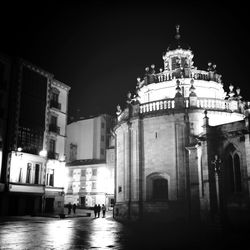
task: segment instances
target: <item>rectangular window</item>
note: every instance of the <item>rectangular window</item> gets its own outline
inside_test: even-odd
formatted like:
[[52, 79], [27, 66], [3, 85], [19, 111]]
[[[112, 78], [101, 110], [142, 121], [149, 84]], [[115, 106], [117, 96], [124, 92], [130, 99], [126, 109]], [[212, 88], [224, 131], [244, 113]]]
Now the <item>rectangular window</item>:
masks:
[[50, 139], [49, 144], [49, 151], [54, 153], [55, 152], [55, 148], [56, 142], [54, 139]]
[[101, 155], [104, 155], [104, 150], [105, 149], [101, 148]]
[[73, 175], [73, 170], [69, 170], [69, 176], [72, 177]]
[[49, 182], [49, 186], [54, 186], [54, 170], [50, 170]]
[[39, 184], [39, 180], [40, 168], [40, 164], [35, 164], [35, 177], [34, 184]]
[[86, 176], [86, 170], [81, 170], [81, 176]]
[[55, 116], [51, 116], [51, 124], [57, 126], [57, 117]]
[[19, 173], [18, 182], [20, 182], [21, 184], [22, 180], [22, 168], [20, 168]]
[[32, 164], [30, 163], [28, 163], [27, 166], [26, 181], [26, 183], [30, 183], [31, 181], [31, 170]]
[[101, 126], [101, 128], [104, 128], [105, 125], [102, 121]]
[[47, 174], [46, 177], [46, 185], [50, 186], [54, 186], [54, 169], [49, 169]]
[[97, 175], [97, 169], [93, 169], [92, 171], [92, 175], [95, 176]]
[[76, 144], [72, 144], [71, 142], [70, 147], [70, 155], [69, 160], [72, 161], [76, 160], [77, 158], [77, 145]]
[[104, 135], [101, 136], [101, 141], [104, 141]]
[[96, 182], [92, 182], [92, 189], [96, 189]]
[[120, 186], [119, 185], [118, 190], [119, 193], [122, 192], [122, 187]]
[[56, 93], [52, 92], [51, 100], [56, 103], [58, 102], [58, 95], [59, 97], [58, 93]]

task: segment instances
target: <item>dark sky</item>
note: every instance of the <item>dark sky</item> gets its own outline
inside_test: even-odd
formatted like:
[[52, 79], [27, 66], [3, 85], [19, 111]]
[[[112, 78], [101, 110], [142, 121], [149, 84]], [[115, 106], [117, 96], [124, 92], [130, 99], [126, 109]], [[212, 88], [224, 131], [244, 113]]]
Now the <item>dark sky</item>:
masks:
[[208, 60], [214, 62], [217, 66], [218, 73], [222, 74], [222, 78], [226, 91], [230, 83], [241, 88], [243, 96], [250, 101], [248, 82], [250, 72], [249, 53], [249, 30], [247, 6], [224, 2], [219, 4], [214, 1], [207, 1], [203, 3], [196, 1], [171, 1], [124, 2], [92, 1], [90, 5], [87, 1], [8, 1], [8, 4], [2, 5], [0, 18], [1, 32], [0, 51], [12, 55], [19, 56], [54, 74], [55, 78], [71, 86], [69, 101], [69, 115], [74, 117], [80, 108], [80, 115], [85, 116], [101, 113], [115, 114], [117, 104], [124, 106], [126, 95], [129, 90], [133, 92], [136, 85], [136, 77], [143, 77], [145, 67], [155, 63], [157, 71], [163, 66], [162, 55], [174, 38], [176, 24], [180, 24], [181, 38], [190, 45], [194, 54], [194, 65], [201, 69], [206, 69]]

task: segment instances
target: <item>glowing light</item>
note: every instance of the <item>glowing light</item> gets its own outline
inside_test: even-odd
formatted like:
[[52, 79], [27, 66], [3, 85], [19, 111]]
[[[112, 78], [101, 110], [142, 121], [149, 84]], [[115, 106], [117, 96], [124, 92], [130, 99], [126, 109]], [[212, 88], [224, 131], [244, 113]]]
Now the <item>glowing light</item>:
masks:
[[40, 156], [45, 157], [47, 156], [47, 151], [45, 150], [41, 150], [39, 153]]

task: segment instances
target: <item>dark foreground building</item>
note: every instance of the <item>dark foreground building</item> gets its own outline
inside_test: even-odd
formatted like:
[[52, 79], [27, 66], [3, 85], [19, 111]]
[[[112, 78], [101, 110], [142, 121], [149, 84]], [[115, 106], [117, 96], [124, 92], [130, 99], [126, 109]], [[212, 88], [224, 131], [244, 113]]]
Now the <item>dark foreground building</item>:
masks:
[[54, 212], [63, 210], [64, 202], [64, 181], [65, 159], [65, 151], [67, 111], [67, 104], [69, 87], [63, 83], [56, 80], [53, 75], [38, 67], [24, 60], [16, 58], [11, 58], [7, 56], [1, 56], [0, 65], [1, 98], [0, 161], [0, 214], [7, 215], [17, 215], [32, 214], [44, 212]]
[[117, 111], [117, 123], [114, 129], [116, 137], [115, 205], [114, 210], [114, 217], [119, 220], [166, 220], [205, 221], [224, 220], [234, 222], [239, 222], [249, 219], [250, 211], [249, 195], [250, 159], [249, 118], [250, 103], [244, 100], [240, 94], [240, 89], [229, 86], [229, 92], [224, 92], [228, 87], [222, 82], [221, 75], [217, 74], [215, 65], [208, 63], [208, 70], [199, 70], [193, 64], [193, 54], [189, 47], [182, 44], [180, 40], [179, 27], [177, 27], [176, 41], [163, 56], [164, 67], [156, 73], [154, 65], [147, 67], [143, 79], [138, 78], [135, 96], [128, 92], [127, 106], [123, 111], [118, 104]]

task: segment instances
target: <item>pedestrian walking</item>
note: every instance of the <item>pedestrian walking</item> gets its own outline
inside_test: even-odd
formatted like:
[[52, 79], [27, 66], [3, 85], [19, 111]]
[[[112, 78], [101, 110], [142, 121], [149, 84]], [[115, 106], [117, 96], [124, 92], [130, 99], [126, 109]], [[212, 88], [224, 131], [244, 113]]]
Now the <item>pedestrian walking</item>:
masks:
[[95, 203], [94, 210], [94, 215], [96, 219], [98, 209], [97, 205]]
[[99, 203], [97, 207], [98, 209], [97, 208], [98, 217], [99, 219], [100, 215], [101, 207]]
[[72, 214], [71, 213], [72, 206], [70, 202], [69, 201], [68, 208], [68, 215]]
[[75, 203], [73, 205], [73, 212], [75, 215], [76, 211], [76, 207], [77, 207]]
[[106, 210], [106, 206], [103, 204], [102, 203], [102, 207], [103, 219], [105, 216]]

